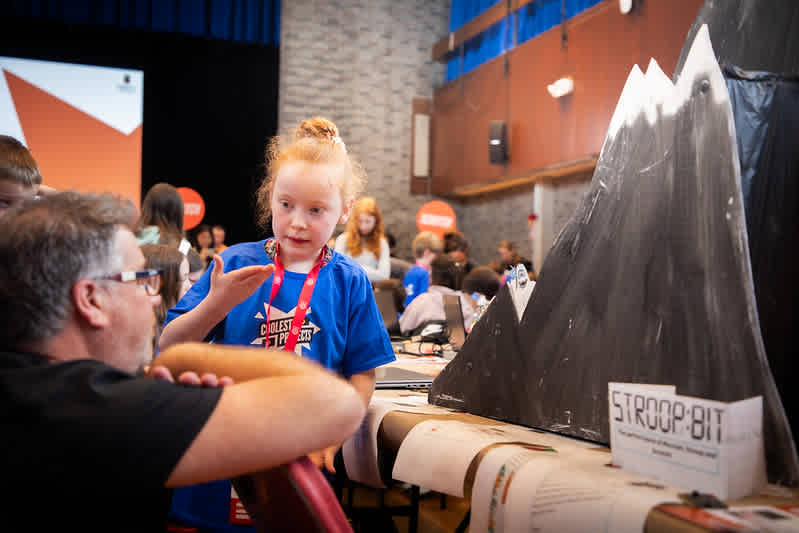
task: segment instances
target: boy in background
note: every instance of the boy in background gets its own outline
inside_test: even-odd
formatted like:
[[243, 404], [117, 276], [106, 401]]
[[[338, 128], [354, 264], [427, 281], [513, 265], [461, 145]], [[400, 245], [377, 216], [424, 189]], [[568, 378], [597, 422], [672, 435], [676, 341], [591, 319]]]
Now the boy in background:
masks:
[[400, 318], [400, 328], [403, 335], [408, 335], [419, 327], [434, 321], [441, 322], [447, 321], [444, 304], [444, 295], [451, 295], [458, 296], [461, 306], [465, 329], [469, 328], [473, 322], [475, 310], [475, 304], [471, 297], [454, 288], [459, 275], [459, 269], [452, 258], [446, 254], [440, 254], [433, 259], [430, 266], [432, 283], [426, 292], [415, 299], [406, 308]]
[[410, 268], [404, 277], [403, 282], [407, 296], [404, 302], [404, 307], [408, 306], [412, 300], [422, 293], [426, 292], [430, 284], [430, 266], [432, 262], [443, 250], [443, 241], [435, 234], [428, 231], [418, 233], [412, 243], [413, 254], [416, 259], [415, 265]]
[[6, 135], [0, 135], [0, 217], [4, 216], [6, 211], [39, 194], [42, 178], [37, 164], [30, 152], [24, 145], [14, 138]]

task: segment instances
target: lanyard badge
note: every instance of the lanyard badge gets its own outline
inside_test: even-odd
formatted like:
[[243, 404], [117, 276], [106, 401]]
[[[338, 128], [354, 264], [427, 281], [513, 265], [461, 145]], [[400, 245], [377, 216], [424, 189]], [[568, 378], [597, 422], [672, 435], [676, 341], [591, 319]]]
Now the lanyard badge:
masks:
[[[301, 327], [310, 304], [311, 297], [322, 265], [326, 250], [324, 246], [315, 264], [304, 280], [290, 329], [285, 343], [284, 350], [293, 352], [299, 337]], [[274, 260], [276, 267], [273, 278], [272, 287], [266, 315], [266, 326], [264, 344], [266, 348], [270, 347], [269, 339], [270, 315], [273, 300], [278, 293], [283, 283], [285, 276], [285, 270], [279, 257], [279, 246], [276, 242]]]

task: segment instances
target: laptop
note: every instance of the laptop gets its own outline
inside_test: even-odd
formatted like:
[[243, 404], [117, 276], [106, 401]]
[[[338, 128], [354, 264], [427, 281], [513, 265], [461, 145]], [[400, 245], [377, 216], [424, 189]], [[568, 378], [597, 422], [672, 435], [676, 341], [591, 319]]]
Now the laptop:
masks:
[[375, 368], [376, 376], [376, 389], [428, 389], [435, 377], [422, 373], [387, 365]]

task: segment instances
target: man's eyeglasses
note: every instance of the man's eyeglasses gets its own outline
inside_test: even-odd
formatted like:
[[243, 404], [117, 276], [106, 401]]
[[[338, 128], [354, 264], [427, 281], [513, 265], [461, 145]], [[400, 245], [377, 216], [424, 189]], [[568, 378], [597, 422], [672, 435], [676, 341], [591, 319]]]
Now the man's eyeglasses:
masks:
[[121, 282], [126, 282], [135, 281], [140, 286], [144, 287], [146, 292], [150, 296], [155, 296], [159, 294], [161, 289], [162, 281], [161, 277], [162, 271], [151, 269], [150, 270], [134, 271], [126, 271], [111, 275], [101, 276], [95, 279], [111, 280]]

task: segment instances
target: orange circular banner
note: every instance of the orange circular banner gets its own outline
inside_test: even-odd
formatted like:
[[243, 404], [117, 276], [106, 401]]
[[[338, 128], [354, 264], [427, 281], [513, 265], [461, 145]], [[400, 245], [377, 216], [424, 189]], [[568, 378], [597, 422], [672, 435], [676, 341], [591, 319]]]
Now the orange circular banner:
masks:
[[177, 189], [183, 199], [184, 205], [184, 230], [188, 230], [194, 228], [203, 220], [205, 213], [205, 205], [202, 196], [196, 191], [187, 187], [178, 187]]
[[430, 201], [422, 206], [419, 210], [416, 217], [417, 228], [421, 231], [430, 231], [442, 237], [445, 232], [456, 228], [456, 216], [454, 211], [450, 205], [442, 201]]

